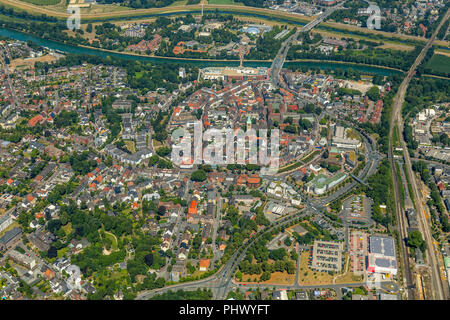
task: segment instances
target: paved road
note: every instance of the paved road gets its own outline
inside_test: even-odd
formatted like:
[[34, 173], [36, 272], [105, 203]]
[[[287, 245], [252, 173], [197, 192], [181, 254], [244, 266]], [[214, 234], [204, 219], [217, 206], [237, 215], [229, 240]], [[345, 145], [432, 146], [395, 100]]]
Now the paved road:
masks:
[[[355, 282], [353, 283], [326, 284], [322, 285], [300, 285], [297, 283], [290, 285], [284, 285], [262, 284], [247, 284], [245, 285], [234, 283], [234, 288], [256, 289], [259, 288], [272, 288], [293, 290], [310, 289], [322, 289], [329, 288], [337, 290], [341, 289], [345, 287], [358, 287], [367, 285], [367, 282]], [[389, 281], [385, 281], [380, 283], [381, 287], [382, 288], [387, 291], [390, 291], [389, 287], [394, 286], [392, 287], [397, 288], [396, 284]]]
[[[148, 299], [157, 294], [161, 294], [170, 290], [195, 290], [198, 288], [211, 288], [215, 299], [221, 300], [225, 299], [230, 289], [237, 286], [232, 280], [235, 271], [241, 261], [245, 258], [245, 254], [250, 244], [255, 242], [262, 234], [274, 228], [288, 223], [303, 215], [313, 214], [317, 214], [329, 220], [323, 213], [327, 204], [344, 194], [359, 183], [354, 181], [329, 196], [321, 199], [306, 199], [305, 204], [307, 205], [307, 209], [285, 217], [273, 223], [268, 227], [262, 230], [251, 239], [243, 244], [232, 256], [224, 266], [214, 275], [208, 278], [202, 280], [186, 283], [181, 283], [155, 290], [143, 291], [138, 295], [137, 299], [142, 300]], [[364, 181], [375, 172], [378, 166], [380, 158], [373, 146], [372, 141], [369, 141], [368, 137], [364, 132], [360, 131], [363, 135], [363, 139], [366, 146], [366, 158], [369, 160], [359, 176]], [[295, 283], [291, 288], [299, 289], [317, 288], [321, 286], [301, 286]], [[342, 287], [349, 285], [344, 284], [334, 285]], [[325, 285], [322, 287], [333, 287], [333, 285]], [[285, 286], [274, 286], [277, 287], [287, 287]], [[271, 285], [268, 287], [275, 287]]]
[[[18, 100], [16, 94], [15, 89], [10, 78], [10, 72], [8, 66], [8, 65], [5, 60], [8, 58], [10, 62], [12, 59], [8, 46], [1, 45], [2, 51], [0, 51], [0, 61], [2, 65], [3, 63], [5, 75], [7, 78], [12, 98], [11, 101], [13, 109], [19, 106]], [[3, 56], [4, 54], [5, 58]]]
[[240, 248], [236, 250], [232, 256], [225, 265], [223, 265], [219, 271], [214, 275], [205, 279], [187, 283], [182, 283], [154, 290], [142, 291], [137, 297], [138, 300], [143, 300], [148, 299], [154, 295], [169, 291], [170, 290], [177, 290], [181, 289], [188, 290], [194, 290], [197, 288], [212, 288], [215, 299], [221, 300], [226, 298], [226, 295], [232, 285], [232, 277], [240, 262], [245, 258], [245, 254], [248, 248], [267, 231], [271, 231], [272, 229], [290, 223], [304, 213], [299, 211], [298, 213], [284, 217], [258, 232], [254, 237], [249, 240], [244, 242]]
[[279, 86], [280, 82], [279, 75], [285, 61], [286, 57], [291, 45], [298, 37], [301, 32], [308, 32], [322, 22], [329, 16], [334, 12], [342, 7], [346, 1], [343, 1], [337, 5], [326, 9], [326, 11], [309, 23], [298, 30], [286, 40], [284, 42], [281, 46], [277, 54], [272, 63], [269, 73], [270, 78], [272, 83], [275, 87]]

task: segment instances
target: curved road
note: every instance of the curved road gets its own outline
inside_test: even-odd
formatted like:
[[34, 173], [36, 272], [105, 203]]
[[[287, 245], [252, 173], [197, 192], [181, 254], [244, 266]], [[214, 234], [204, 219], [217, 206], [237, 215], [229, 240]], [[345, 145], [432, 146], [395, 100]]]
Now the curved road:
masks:
[[[286, 216], [267, 227], [261, 230], [252, 238], [237, 249], [224, 266], [221, 267], [217, 273], [207, 278], [196, 281], [177, 284], [158, 289], [143, 291], [137, 297], [138, 300], [145, 300], [150, 298], [157, 294], [161, 294], [170, 290], [194, 290], [198, 288], [211, 288], [213, 291], [214, 298], [219, 300], [225, 299], [228, 292], [232, 286], [239, 286], [232, 281], [232, 279], [235, 271], [241, 261], [245, 258], [245, 254], [248, 249], [262, 234], [275, 228], [289, 223], [300, 217], [308, 212], [314, 214], [320, 214], [326, 218], [322, 213], [328, 203], [338, 198], [356, 186], [359, 182], [353, 181], [329, 196], [322, 199], [307, 199], [308, 208], [292, 215]], [[373, 140], [366, 135], [365, 133], [361, 131], [366, 147], [367, 156], [368, 161], [358, 177], [362, 180], [365, 180], [376, 171], [380, 160], [378, 153], [373, 148]], [[295, 284], [291, 286], [275, 285], [275, 287], [291, 287], [297, 289], [306, 288], [317, 288], [322, 286], [302, 286]], [[339, 284], [337, 285], [325, 285], [321, 287], [346, 286], [345, 284]], [[347, 286], [356, 285], [362, 284], [348, 284]], [[274, 287], [274, 285], [269, 285], [269, 287]]]

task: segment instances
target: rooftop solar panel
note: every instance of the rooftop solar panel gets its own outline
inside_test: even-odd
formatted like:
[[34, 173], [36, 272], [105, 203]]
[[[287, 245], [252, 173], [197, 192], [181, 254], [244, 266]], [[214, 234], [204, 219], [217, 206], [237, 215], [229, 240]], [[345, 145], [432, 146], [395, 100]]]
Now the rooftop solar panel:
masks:
[[379, 267], [389, 268], [391, 265], [391, 261], [387, 259], [381, 258], [376, 258], [375, 260], [375, 264]]
[[384, 255], [392, 257], [395, 257], [394, 244], [394, 242], [392, 238], [385, 238], [383, 239]]
[[370, 252], [375, 253], [383, 254], [382, 253], [382, 239], [379, 237], [370, 237]]

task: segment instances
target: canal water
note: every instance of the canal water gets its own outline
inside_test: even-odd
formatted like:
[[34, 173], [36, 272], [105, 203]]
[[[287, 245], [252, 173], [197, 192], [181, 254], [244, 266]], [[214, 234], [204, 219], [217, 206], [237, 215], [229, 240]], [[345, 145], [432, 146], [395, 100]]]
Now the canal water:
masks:
[[[85, 54], [106, 57], [108, 56], [126, 59], [142, 61], [148, 61], [154, 63], [168, 63], [189, 64], [203, 67], [212, 66], [239, 66], [239, 61], [225, 61], [203, 60], [190, 59], [186, 58], [182, 59], [173, 59], [164, 57], [137, 56], [124, 53], [108, 52], [93, 48], [80, 47], [73, 45], [65, 44], [50, 40], [40, 38], [21, 32], [4, 28], [0, 28], [0, 36], [2, 36], [21, 41], [31, 41], [41, 46], [71, 54]], [[286, 61], [284, 65], [286, 67], [296, 68], [300, 67], [319, 68], [323, 70], [328, 69], [347, 69], [351, 68], [358, 71], [365, 73], [385, 75], [397, 74], [401, 71], [388, 69], [380, 67], [356, 64], [348, 63], [341, 63], [329, 61]], [[251, 67], [270, 67], [271, 61], [244, 61], [244, 65]]]

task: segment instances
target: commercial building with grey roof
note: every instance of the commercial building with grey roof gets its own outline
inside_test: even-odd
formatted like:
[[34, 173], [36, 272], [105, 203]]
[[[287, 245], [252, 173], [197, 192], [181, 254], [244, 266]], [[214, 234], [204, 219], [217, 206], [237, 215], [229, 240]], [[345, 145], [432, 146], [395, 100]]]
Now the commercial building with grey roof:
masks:
[[397, 265], [395, 250], [395, 243], [393, 237], [387, 237], [371, 236], [369, 239], [369, 245], [368, 268], [368, 272], [373, 273], [378, 273], [396, 275], [398, 266]]
[[11, 230], [6, 232], [5, 233], [0, 239], [0, 251], [5, 251], [10, 249], [15, 243], [18, 238], [22, 235], [22, 231], [20, 228], [16, 227]]

